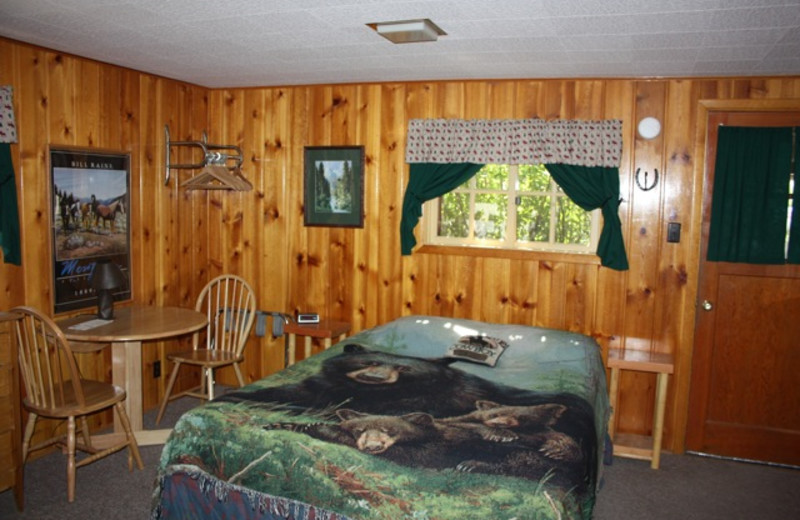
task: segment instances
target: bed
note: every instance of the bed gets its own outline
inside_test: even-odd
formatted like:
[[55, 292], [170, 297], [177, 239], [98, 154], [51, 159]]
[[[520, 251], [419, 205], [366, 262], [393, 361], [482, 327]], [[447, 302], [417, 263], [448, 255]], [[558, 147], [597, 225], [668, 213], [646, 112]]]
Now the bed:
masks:
[[153, 519], [196, 518], [231, 518], [317, 520], [376, 519], [478, 519], [591, 518], [602, 467], [604, 441], [609, 411], [604, 367], [597, 342], [584, 335], [557, 330], [426, 316], [408, 316], [361, 332], [308, 359], [185, 413], [178, 421], [162, 452], [150, 513]]

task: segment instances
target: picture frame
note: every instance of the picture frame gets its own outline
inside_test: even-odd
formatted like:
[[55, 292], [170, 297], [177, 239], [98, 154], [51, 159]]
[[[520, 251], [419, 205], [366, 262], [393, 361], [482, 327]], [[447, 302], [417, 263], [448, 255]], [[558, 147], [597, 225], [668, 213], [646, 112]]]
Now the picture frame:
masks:
[[307, 146], [304, 150], [304, 226], [343, 227], [363, 228], [364, 216], [363, 212], [364, 174], [364, 146], [325, 147], [317, 146]]
[[121, 269], [124, 280], [123, 286], [112, 290], [114, 301], [130, 300], [132, 296], [130, 252], [130, 154], [80, 149], [51, 147], [49, 151], [52, 264], [54, 312], [59, 313], [76, 309], [91, 307], [97, 304], [97, 295], [89, 282], [98, 262], [112, 261]]

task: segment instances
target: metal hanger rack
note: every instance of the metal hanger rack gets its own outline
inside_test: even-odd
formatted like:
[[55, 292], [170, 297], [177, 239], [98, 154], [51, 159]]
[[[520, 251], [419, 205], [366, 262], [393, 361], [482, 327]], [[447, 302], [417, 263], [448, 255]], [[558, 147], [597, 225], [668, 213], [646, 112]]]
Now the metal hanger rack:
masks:
[[[207, 134], [203, 132], [202, 141], [172, 141], [170, 137], [169, 125], [165, 125], [165, 186], [169, 183], [171, 169], [201, 169], [200, 173], [182, 182], [181, 186], [188, 189], [248, 191], [252, 189], [252, 185], [242, 174], [240, 167], [243, 161], [243, 155], [239, 146], [210, 144], [207, 141]], [[186, 163], [172, 164], [171, 159], [171, 147], [191, 147], [199, 149], [203, 153], [202, 161], [197, 163]], [[236, 153], [224, 153], [231, 150]]]

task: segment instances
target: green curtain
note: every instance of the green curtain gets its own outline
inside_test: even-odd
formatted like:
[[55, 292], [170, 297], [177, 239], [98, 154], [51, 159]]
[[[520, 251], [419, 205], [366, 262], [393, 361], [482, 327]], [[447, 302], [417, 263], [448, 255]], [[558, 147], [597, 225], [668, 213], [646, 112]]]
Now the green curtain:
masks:
[[792, 149], [792, 128], [742, 127], [723, 126], [719, 128], [707, 257], [708, 261], [721, 261], [760, 264], [785, 264], [785, 245]]
[[0, 143], [0, 244], [3, 252], [4, 262], [21, 266], [20, 236], [16, 184], [10, 148], [10, 143]]
[[793, 161], [795, 176], [792, 206], [792, 216], [791, 227], [787, 259], [787, 262], [791, 264], [800, 264], [800, 196], [798, 192], [800, 187], [798, 172], [800, 168], [800, 127], [794, 127], [793, 132], [794, 136]]
[[450, 164], [420, 163], [410, 164], [409, 182], [405, 192], [400, 228], [401, 238], [401, 255], [410, 255], [413, 248], [416, 244], [414, 229], [422, 215], [422, 204], [427, 201], [446, 194], [464, 183], [477, 173], [484, 166], [480, 164], [466, 163]]
[[583, 209], [589, 211], [601, 208], [604, 221], [597, 248], [597, 254], [601, 260], [601, 265], [617, 270], [627, 270], [629, 266], [626, 254], [618, 211], [620, 188], [618, 167], [591, 167], [562, 164], [545, 164], [545, 168], [570, 199]]

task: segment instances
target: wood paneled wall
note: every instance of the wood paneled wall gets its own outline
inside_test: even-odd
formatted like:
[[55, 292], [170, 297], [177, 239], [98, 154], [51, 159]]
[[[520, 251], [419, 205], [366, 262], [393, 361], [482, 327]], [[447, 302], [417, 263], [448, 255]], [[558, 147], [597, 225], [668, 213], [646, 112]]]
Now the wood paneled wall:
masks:
[[[354, 332], [408, 314], [429, 314], [561, 328], [593, 335], [605, 349], [618, 344], [675, 353], [677, 366], [668, 397], [666, 448], [682, 450], [693, 337], [699, 243], [698, 202], [703, 185], [695, 155], [698, 101], [712, 99], [800, 98], [800, 78], [617, 79], [462, 81], [278, 87], [210, 90], [0, 39], [0, 83], [14, 85], [20, 142], [12, 147], [18, 175], [23, 231], [23, 268], [1, 265], [0, 310], [22, 303], [50, 307], [47, 146], [72, 145], [132, 152], [132, 229], [135, 302], [191, 306], [204, 281], [224, 271], [243, 275], [257, 288], [259, 308], [286, 312], [309, 310], [352, 322]], [[595, 257], [509, 253], [428, 247], [401, 258], [398, 233], [407, 169], [404, 159], [405, 129], [410, 118], [529, 118], [622, 119], [624, 144], [620, 214], [631, 268], [624, 273], [602, 268]], [[365, 223], [363, 229], [303, 227], [303, 154], [304, 146], [365, 145]], [[163, 124], [169, 124], [174, 139], [200, 139], [205, 128], [211, 143], [239, 145], [245, 156], [243, 172], [255, 187], [251, 192], [183, 191], [177, 184], [192, 173], [182, 170], [168, 187], [163, 185]], [[649, 375], [624, 375], [618, 419], [621, 431], [649, 432], [655, 379]], [[252, 337], [244, 370], [249, 381], [281, 368], [284, 359], [281, 340]], [[662, 120], [662, 134], [649, 142], [635, 135], [635, 122], [648, 115]], [[657, 189], [645, 192], [636, 188], [633, 176], [637, 168], [661, 173]], [[145, 381], [145, 406], [155, 406], [163, 392], [163, 378]], [[145, 375], [153, 362], [181, 344], [170, 342], [145, 350]], [[681, 243], [666, 243], [667, 222], [682, 223]], [[108, 371], [107, 360], [99, 359], [93, 365], [98, 372]]]

